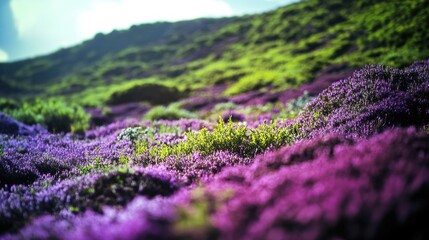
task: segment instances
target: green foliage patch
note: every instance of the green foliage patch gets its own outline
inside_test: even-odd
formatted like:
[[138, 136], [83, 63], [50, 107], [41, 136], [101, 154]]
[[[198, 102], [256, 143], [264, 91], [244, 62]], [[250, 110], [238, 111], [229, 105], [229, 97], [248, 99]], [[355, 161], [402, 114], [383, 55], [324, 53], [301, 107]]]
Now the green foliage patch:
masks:
[[3, 104], [1, 110], [8, 114], [19, 121], [29, 125], [40, 124], [48, 129], [48, 131], [55, 133], [64, 132], [83, 133], [89, 126], [89, 121], [90, 117], [83, 108], [75, 104], [71, 104], [55, 99], [45, 100], [37, 99], [33, 101], [26, 101], [19, 105]]
[[221, 120], [214, 126], [213, 132], [205, 128], [196, 132], [186, 132], [184, 141], [179, 142], [175, 145], [168, 145], [161, 142], [153, 144], [146, 139], [141, 139], [136, 146], [136, 154], [143, 158], [143, 161], [161, 161], [170, 156], [189, 155], [193, 153], [198, 152], [203, 155], [208, 155], [217, 151], [227, 150], [245, 157], [250, 157], [263, 152], [268, 149], [273, 149], [278, 148], [292, 142], [293, 138], [295, 134], [293, 129], [277, 126], [276, 122], [272, 122], [268, 124], [262, 124], [255, 128], [251, 128], [243, 124], [237, 124], [230, 121], [226, 123]]
[[167, 104], [178, 100], [185, 95], [176, 88], [177, 87], [168, 86], [164, 84], [156, 83], [142, 83], [144, 84], [135, 85], [117, 92], [112, 93], [107, 102], [109, 104], [118, 104], [130, 102], [148, 102], [152, 104]]

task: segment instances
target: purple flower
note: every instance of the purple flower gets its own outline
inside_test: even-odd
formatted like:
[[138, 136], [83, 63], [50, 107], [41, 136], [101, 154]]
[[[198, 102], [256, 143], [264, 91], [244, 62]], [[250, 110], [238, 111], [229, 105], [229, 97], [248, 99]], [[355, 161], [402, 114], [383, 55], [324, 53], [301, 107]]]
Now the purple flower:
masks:
[[331, 133], [336, 133], [358, 137], [366, 137], [389, 128], [413, 126], [422, 127], [429, 123], [429, 61], [414, 64], [408, 68], [402, 70], [381, 66], [368, 66], [354, 73], [352, 77], [333, 84], [307, 105], [300, 117], [298, 123], [300, 127], [301, 139]]

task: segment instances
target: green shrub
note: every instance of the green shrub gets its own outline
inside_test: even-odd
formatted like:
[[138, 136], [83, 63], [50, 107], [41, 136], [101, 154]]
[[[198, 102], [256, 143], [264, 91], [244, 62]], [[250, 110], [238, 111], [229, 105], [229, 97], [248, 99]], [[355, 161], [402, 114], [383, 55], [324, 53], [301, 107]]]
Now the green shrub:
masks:
[[163, 84], [153, 83], [144, 83], [132, 86], [128, 88], [119, 90], [111, 94], [111, 95], [107, 101], [108, 104], [119, 104], [131, 102], [148, 102], [152, 104], [168, 104], [176, 101], [180, 99], [184, 94], [175, 87], [171, 87]]
[[77, 105], [70, 104], [57, 100], [50, 99], [52, 100], [43, 101], [38, 99], [33, 102], [25, 102], [17, 108], [13, 109], [4, 109], [5, 112], [17, 120], [29, 125], [40, 124], [46, 127], [48, 131], [56, 133], [61, 132], [83, 133], [89, 126], [89, 122], [90, 116], [85, 112], [83, 108]]
[[19, 107], [19, 106], [14, 100], [6, 98], [0, 98], [0, 110], [11, 109], [15, 109]]
[[190, 119], [193, 118], [198, 118], [198, 115], [194, 113], [190, 112], [186, 110], [171, 106], [167, 107], [162, 106], [158, 106], [153, 108], [148, 112], [147, 113], [146, 112], [145, 119], [152, 120], [178, 120], [184, 118]]
[[157, 161], [161, 161], [170, 156], [190, 155], [196, 151], [203, 155], [208, 155], [218, 151], [227, 150], [245, 157], [251, 157], [263, 152], [268, 149], [273, 149], [278, 148], [292, 142], [295, 133], [294, 129], [290, 129], [285, 127], [278, 127], [275, 121], [268, 124], [262, 124], [255, 128], [250, 128], [241, 123], [234, 123], [230, 121], [226, 123], [220, 120], [211, 132], [205, 128], [196, 132], [185, 132], [186, 140], [175, 145], [161, 143], [154, 146], [146, 139], [142, 139], [136, 146], [136, 154], [145, 158], [149, 161], [153, 160]]

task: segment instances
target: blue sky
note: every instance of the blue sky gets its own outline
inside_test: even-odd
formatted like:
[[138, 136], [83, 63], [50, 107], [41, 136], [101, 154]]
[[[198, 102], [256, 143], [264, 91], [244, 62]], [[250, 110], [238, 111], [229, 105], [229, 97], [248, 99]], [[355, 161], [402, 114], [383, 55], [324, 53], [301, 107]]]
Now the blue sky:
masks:
[[276, 8], [297, 0], [149, 0], [36, 0], [0, 0], [0, 61], [13, 61], [45, 54], [58, 50], [59, 48], [71, 46], [93, 37], [98, 32], [108, 33], [115, 29], [125, 29], [135, 24], [159, 21], [174, 21], [204, 17], [220, 17], [262, 12]]

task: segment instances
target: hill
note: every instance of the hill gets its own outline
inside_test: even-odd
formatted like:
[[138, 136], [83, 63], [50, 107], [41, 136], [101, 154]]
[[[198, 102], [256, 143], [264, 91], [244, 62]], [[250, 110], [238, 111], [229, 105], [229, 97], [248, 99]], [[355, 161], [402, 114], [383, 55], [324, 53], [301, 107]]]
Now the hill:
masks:
[[173, 85], [181, 91], [188, 93], [209, 86], [223, 86], [222, 95], [229, 96], [256, 90], [278, 91], [296, 87], [311, 82], [325, 72], [339, 72], [349, 69], [354, 69], [369, 64], [381, 64], [397, 67], [403, 67], [415, 61], [429, 57], [429, 31], [425, 28], [429, 18], [429, 6], [426, 0], [403, 1], [364, 0], [360, 1], [318, 0], [310, 0], [297, 3], [262, 14], [240, 17], [220, 19], [202, 19], [173, 23], [164, 22], [134, 26], [128, 30], [112, 32], [108, 34], [98, 34], [94, 38], [74, 47], [63, 49], [49, 55], [12, 63], [0, 64], [0, 95], [17, 98], [40, 96], [47, 97], [58, 96], [88, 106], [99, 106], [108, 103], [111, 94], [132, 88], [136, 85], [148, 82], [153, 82]]

